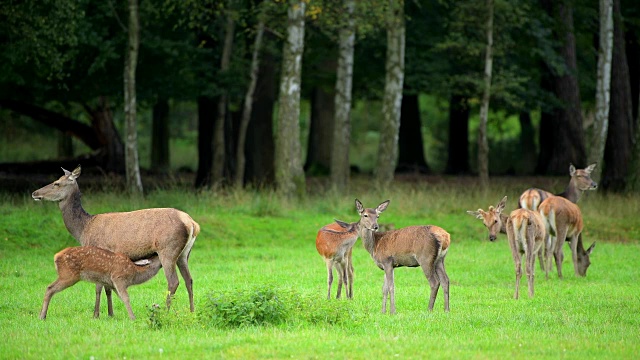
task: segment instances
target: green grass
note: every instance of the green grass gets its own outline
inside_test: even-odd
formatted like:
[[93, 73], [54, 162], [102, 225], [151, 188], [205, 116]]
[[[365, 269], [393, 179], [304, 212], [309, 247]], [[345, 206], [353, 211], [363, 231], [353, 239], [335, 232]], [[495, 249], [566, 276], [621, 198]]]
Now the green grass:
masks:
[[[149, 326], [150, 305], [165, 303], [166, 281], [162, 273], [147, 283], [129, 288], [133, 310], [138, 319], [131, 322], [120, 299], [114, 299], [115, 317], [108, 318], [103, 298], [102, 318], [93, 320], [94, 285], [82, 282], [54, 296], [45, 322], [38, 319], [46, 286], [56, 278], [52, 257], [58, 250], [78, 244], [66, 231], [56, 204], [33, 202], [28, 194], [0, 197], [0, 328], [5, 339], [0, 344], [0, 358], [92, 358], [96, 359], [167, 358], [340, 358], [363, 359], [390, 357], [423, 359], [428, 358], [637, 358], [640, 354], [640, 291], [638, 287], [640, 256], [640, 197], [591, 194], [580, 201], [585, 221], [585, 244], [597, 241], [587, 278], [575, 278], [569, 250], [565, 245], [564, 280], [559, 280], [554, 271], [547, 281], [536, 265], [535, 298], [528, 298], [524, 280], [520, 300], [513, 300], [514, 268], [505, 236], [491, 244], [482, 223], [464, 212], [494, 205], [505, 195], [509, 196], [507, 210], [513, 209], [521, 185], [512, 180], [496, 179], [493, 189], [483, 193], [470, 181], [449, 178], [442, 181], [405, 183], [390, 191], [353, 191], [342, 197], [324, 193], [298, 200], [282, 199], [268, 192], [256, 191], [190, 193], [173, 190], [152, 191], [145, 199], [129, 199], [114, 192], [83, 191], [84, 208], [91, 213], [170, 205], [188, 211], [203, 228], [191, 255], [190, 266], [194, 281], [196, 313], [190, 314], [184, 284], [178, 288], [170, 313], [160, 308], [161, 328]], [[324, 263], [316, 252], [314, 242], [317, 229], [336, 218], [351, 222], [358, 219], [353, 201], [357, 197], [369, 208], [391, 198], [391, 204], [379, 221], [399, 227], [415, 224], [437, 224], [452, 234], [452, 244], [446, 260], [447, 271], [451, 279], [451, 313], [444, 313], [441, 293], [431, 314], [426, 310], [429, 293], [428, 283], [419, 269], [398, 268], [395, 275], [397, 315], [380, 314], [383, 273], [374, 264], [358, 240], [354, 252], [355, 279], [353, 300], [326, 300], [326, 276]], [[248, 293], [257, 288], [274, 289], [289, 310], [285, 320], [275, 325], [235, 327], [216, 327], [202, 320], [210, 293]], [[309, 321], [336, 310], [343, 311], [339, 322]], [[352, 189], [364, 188], [362, 179], [354, 179]]]

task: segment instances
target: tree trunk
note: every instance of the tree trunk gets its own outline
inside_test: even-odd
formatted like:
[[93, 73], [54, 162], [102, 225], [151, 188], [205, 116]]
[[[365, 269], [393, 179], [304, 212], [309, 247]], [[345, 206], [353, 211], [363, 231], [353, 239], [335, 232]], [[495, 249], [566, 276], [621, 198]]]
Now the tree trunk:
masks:
[[414, 172], [424, 174], [429, 173], [429, 168], [425, 159], [424, 152], [421, 122], [418, 95], [416, 94], [404, 94], [402, 99], [401, 112], [401, 117], [399, 133], [399, 152], [398, 165], [395, 172]]
[[58, 132], [58, 158], [69, 158], [73, 157], [73, 146], [72, 137], [63, 132]]
[[197, 98], [198, 110], [198, 168], [195, 183], [196, 188], [211, 187], [211, 173], [213, 160], [212, 156], [213, 152], [213, 133], [214, 123], [211, 115], [215, 110], [215, 101], [211, 98], [202, 96]]
[[170, 163], [169, 138], [170, 140], [169, 127], [169, 103], [167, 99], [159, 99], [153, 107], [152, 122], [152, 135], [151, 158], [151, 168], [155, 171], [161, 173], [166, 173], [169, 171]]
[[[535, 173], [541, 175], [545, 174], [554, 149], [554, 143], [553, 138], [554, 126], [553, 128], [554, 116], [552, 106], [543, 104], [541, 108], [540, 123], [538, 131], [538, 139], [539, 151], [537, 164], [535, 169]], [[542, 90], [550, 96], [553, 92], [553, 81], [550, 67], [545, 63], [541, 63], [540, 66], [541, 77], [540, 86]]]
[[257, 26], [256, 35], [254, 42], [250, 74], [250, 79], [245, 96], [243, 110], [238, 132], [238, 140], [236, 150], [236, 156], [237, 160], [234, 178], [234, 185], [239, 188], [244, 184], [245, 169], [246, 163], [245, 148], [246, 144], [247, 130], [251, 117], [254, 100], [254, 95], [258, 78], [260, 63], [260, 53], [262, 46], [262, 40], [264, 32], [264, 21], [261, 17]]
[[609, 130], [607, 137], [604, 154], [604, 167], [602, 175], [601, 185], [606, 190], [622, 192], [625, 188], [625, 178], [628, 174], [628, 170], [633, 144], [633, 127], [631, 92], [629, 76], [629, 69], [626, 58], [624, 30], [620, 8], [620, 0], [614, 0], [613, 8], [614, 26], [614, 32], [611, 83], [611, 106], [609, 114]]
[[302, 0], [290, 0], [288, 11], [288, 33], [283, 50], [283, 60], [281, 77], [275, 146], [275, 178], [278, 189], [284, 196], [303, 195], [306, 191], [305, 179], [302, 166], [300, 138], [300, 128], [299, 124], [302, 59], [304, 47], [305, 15], [306, 2]]
[[529, 112], [521, 112], [519, 115], [519, 120], [521, 128], [520, 138], [521, 156], [521, 161], [522, 173], [529, 175], [534, 173], [536, 161], [536, 148], [534, 139], [535, 133], [530, 114]]
[[334, 111], [335, 103], [335, 93], [332, 88], [330, 92], [319, 86], [312, 91], [310, 128], [309, 135], [307, 157], [306, 162], [304, 167], [306, 172], [316, 175], [325, 175], [329, 173], [331, 158], [331, 151], [333, 132]]
[[[591, 150], [588, 163], [602, 163], [609, 124], [608, 120], [610, 101], [611, 69], [613, 38], [613, 0], [599, 0], [599, 7], [600, 26], [599, 35], [599, 43], [597, 73], [596, 96], [596, 109]], [[593, 179], [599, 179], [603, 166], [598, 166], [591, 175]]]
[[634, 121], [634, 129], [636, 128], [638, 121], [640, 106], [640, 46], [638, 38], [638, 34], [631, 30], [625, 32], [627, 61], [629, 66], [629, 72], [631, 89], [632, 107], [632, 114]]
[[392, 181], [397, 162], [398, 152], [398, 142], [400, 122], [400, 115], [403, 91], [405, 51], [405, 33], [404, 0], [389, 0], [387, 18], [387, 47], [385, 73], [385, 86], [382, 111], [383, 117], [380, 129], [380, 139], [377, 165], [375, 171], [376, 182], [383, 188], [388, 187]]
[[446, 169], [445, 173], [454, 175], [465, 174], [469, 174], [469, 155], [468, 151], [469, 147], [469, 112], [468, 99], [462, 95], [452, 94], [449, 103], [449, 128], [448, 151], [448, 157]]
[[[218, 100], [217, 111], [217, 115], [215, 125], [213, 143], [213, 164], [211, 177], [214, 185], [221, 184], [224, 178], [225, 160], [225, 130], [227, 103], [227, 90], [224, 89]], [[225, 74], [229, 68], [235, 30], [235, 23], [230, 14], [227, 14], [227, 19], [225, 31], [225, 38], [221, 62], [221, 74]]]
[[140, 174], [137, 143], [136, 94], [136, 87], [135, 82], [139, 43], [139, 25], [138, 0], [129, 0], [129, 26], [128, 31], [129, 35], [127, 53], [125, 57], [124, 76], [125, 129], [126, 134], [125, 149], [126, 179], [128, 191], [132, 194], [143, 195], [143, 189]]
[[484, 88], [480, 113], [480, 121], [478, 131], [478, 168], [480, 180], [482, 188], [487, 189], [489, 185], [489, 148], [487, 136], [487, 127], [491, 85], [492, 73], [493, 26], [493, 0], [487, 0], [488, 19], [487, 20], [486, 31], [487, 41], [485, 55], [484, 82]]
[[570, 3], [560, 2], [557, 5], [557, 20], [563, 29], [557, 34], [562, 43], [560, 50], [560, 55], [564, 60], [566, 68], [563, 74], [554, 74], [553, 80], [555, 94], [563, 105], [554, 112], [553, 133], [554, 148], [546, 170], [547, 174], [566, 175], [567, 166], [572, 163], [582, 167], [586, 162], [586, 152], [584, 142], [584, 133], [582, 125], [581, 103], [577, 75], [575, 38], [573, 31], [573, 22], [572, 7]]
[[332, 184], [339, 193], [345, 192], [349, 184], [350, 168], [349, 156], [351, 123], [350, 119], [352, 102], [353, 69], [354, 59], [355, 33], [355, 20], [353, 16], [355, 7], [355, 0], [343, 0], [344, 27], [341, 28], [339, 34], [339, 53], [336, 78], [334, 106], [335, 111], [334, 120], [333, 139], [331, 150], [331, 165], [330, 167]]

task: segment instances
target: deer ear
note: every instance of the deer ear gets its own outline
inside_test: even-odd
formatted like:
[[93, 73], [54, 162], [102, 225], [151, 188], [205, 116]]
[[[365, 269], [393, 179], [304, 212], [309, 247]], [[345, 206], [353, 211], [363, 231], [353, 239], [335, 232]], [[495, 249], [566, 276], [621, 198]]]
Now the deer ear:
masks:
[[71, 173], [71, 172], [61, 167], [61, 168], [63, 171], [65, 176], [69, 176]]
[[364, 208], [361, 202], [357, 199], [355, 199], [355, 202], [356, 208], [359, 214], [362, 214], [364, 212]]
[[390, 200], [387, 200], [385, 201], [379, 205], [378, 206], [376, 209], [376, 211], [378, 214], [384, 211], [388, 206], [390, 202]]
[[69, 179], [74, 180], [79, 177], [81, 173], [81, 168], [79, 164], [70, 174]]
[[591, 173], [595, 168], [597, 164], [598, 163], [594, 163], [588, 166], [588, 167], [584, 169], [588, 174], [592, 174]]
[[570, 176], [574, 176], [576, 171], [576, 169], [574, 165], [572, 164], [571, 163], [569, 168]]
[[483, 218], [482, 217], [478, 211], [466, 211], [467, 213], [468, 214], [473, 216], [479, 219]]
[[337, 224], [343, 228], [347, 229], [348, 228], [350, 224], [340, 220], [336, 219], [334, 219], [334, 220]]
[[590, 255], [595, 247], [596, 243], [595, 242], [587, 249], [586, 254], [589, 255]]
[[501, 213], [504, 209], [506, 206], [507, 196], [506, 196], [497, 204], [496, 208], [496, 212]]

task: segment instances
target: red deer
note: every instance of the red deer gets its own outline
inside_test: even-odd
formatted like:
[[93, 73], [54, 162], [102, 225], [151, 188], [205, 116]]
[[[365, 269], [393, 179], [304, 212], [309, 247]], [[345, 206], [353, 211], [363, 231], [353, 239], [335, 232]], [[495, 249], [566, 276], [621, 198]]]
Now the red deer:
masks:
[[581, 212], [578, 206], [563, 197], [556, 196], [552, 196], [543, 201], [540, 205], [538, 209], [544, 220], [547, 233], [550, 237], [545, 262], [549, 272], [551, 265], [551, 254], [553, 253], [555, 260], [559, 278], [562, 278], [563, 244], [569, 240], [575, 272], [576, 276], [586, 276], [587, 269], [590, 265], [590, 255], [594, 248], [595, 242], [586, 250], [584, 249], [582, 239], [583, 222]]
[[510, 213], [507, 223], [507, 233], [508, 239], [515, 265], [516, 279], [514, 298], [519, 299], [519, 287], [522, 274], [522, 255], [524, 255], [525, 261], [525, 270], [528, 281], [528, 293], [529, 297], [534, 297], [534, 269], [536, 253], [540, 252], [545, 242], [546, 235], [545, 226], [542, 218], [538, 212], [525, 209], [516, 209]]
[[[545, 234], [544, 222], [538, 213], [528, 210], [520, 212], [515, 210], [508, 216], [502, 213], [506, 205], [507, 197], [506, 196], [494, 207], [490, 206], [487, 212], [479, 208], [477, 211], [467, 211], [467, 213], [476, 217], [482, 221], [489, 231], [489, 241], [495, 241], [498, 232], [507, 234], [513, 257], [516, 264], [516, 292], [515, 297], [518, 298], [519, 283], [521, 275], [521, 254], [525, 254], [526, 261], [532, 256], [539, 252], [539, 246], [544, 245], [544, 241], [537, 243], [537, 237], [541, 231], [544, 237]], [[510, 225], [516, 231], [520, 230], [524, 231], [524, 227], [531, 225], [533, 230], [533, 237], [529, 237], [528, 234], [513, 233], [509, 238], [509, 230], [510, 222], [517, 214], [518, 222]], [[530, 296], [533, 296], [533, 270], [529, 271], [529, 263], [526, 262], [527, 271], [527, 275], [531, 274], [530, 285]], [[547, 269], [543, 264], [544, 259], [540, 256], [541, 266], [543, 270]], [[526, 218], [526, 223], [522, 226], [522, 220]], [[529, 241], [533, 241], [534, 246], [529, 245]], [[535, 248], [535, 251], [529, 250]], [[548, 278], [548, 272], [545, 277]]]
[[[69, 247], [54, 255], [54, 260], [58, 277], [54, 282], [47, 287], [41, 312], [40, 319], [46, 319], [49, 304], [53, 295], [70, 287], [82, 280], [89, 281], [103, 286], [107, 289], [115, 290], [126, 306], [130, 319], [134, 320], [135, 316], [131, 307], [127, 290], [129, 286], [143, 283], [155, 276], [161, 267], [161, 263], [157, 256], [134, 263], [127, 256], [92, 246]], [[110, 307], [110, 313], [114, 312]]]
[[[412, 226], [380, 233], [377, 226], [369, 227], [363, 226], [359, 227], [359, 234], [362, 239], [364, 247], [370, 254], [375, 264], [385, 272], [383, 291], [382, 313], [386, 313], [387, 298], [389, 298], [391, 315], [395, 313], [394, 272], [395, 267], [421, 267], [430, 285], [430, 297], [428, 309], [432, 311], [440, 285], [442, 285], [444, 293], [444, 310], [449, 312], [449, 278], [445, 270], [444, 261], [450, 245], [450, 235], [446, 231], [439, 227], [431, 225], [425, 226]], [[365, 209], [360, 201], [356, 199], [356, 207], [362, 219], [367, 219], [372, 223], [376, 223], [379, 216], [387, 207], [390, 201], [383, 202], [374, 209], [369, 208]]]
[[[79, 165], [72, 173], [64, 169], [64, 175], [52, 183], [32, 193], [32, 198], [37, 201], [44, 200], [58, 202], [66, 228], [82, 246], [94, 246], [124, 254], [134, 261], [151, 257], [153, 254], [157, 254], [164, 270], [168, 284], [167, 307], [169, 307], [173, 296], [179, 284], [176, 264], [184, 280], [190, 303], [190, 311], [194, 311], [192, 279], [188, 266], [188, 260], [193, 245], [201, 227], [187, 213], [171, 208], [156, 208], [125, 212], [119, 212], [90, 215], [82, 207], [80, 190], [76, 180], [82, 172]], [[96, 306], [99, 304], [102, 285], [96, 284]], [[111, 291], [106, 289], [108, 304], [111, 305]], [[99, 306], [93, 316], [99, 317]]]
[[[355, 223], [355, 226], [346, 229], [340, 224], [334, 222], [323, 227], [318, 231], [316, 239], [316, 249], [325, 261], [328, 275], [328, 284], [327, 299], [331, 299], [331, 288], [333, 280], [333, 268], [335, 268], [339, 278], [336, 298], [340, 298], [343, 283], [347, 293], [347, 298], [353, 298], [353, 278], [352, 249], [358, 237], [357, 228], [360, 223]], [[350, 224], [345, 224], [348, 228]]]

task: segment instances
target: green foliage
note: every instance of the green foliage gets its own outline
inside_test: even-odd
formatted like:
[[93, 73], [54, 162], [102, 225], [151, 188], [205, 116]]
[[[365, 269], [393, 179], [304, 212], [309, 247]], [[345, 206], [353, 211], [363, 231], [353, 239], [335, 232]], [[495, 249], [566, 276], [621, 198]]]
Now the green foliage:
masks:
[[213, 292], [208, 295], [206, 302], [200, 316], [204, 323], [211, 326], [231, 328], [254, 325], [276, 325], [282, 322], [286, 317], [286, 307], [278, 292], [270, 287], [264, 287], [249, 291], [242, 291], [231, 293], [217, 292]]

